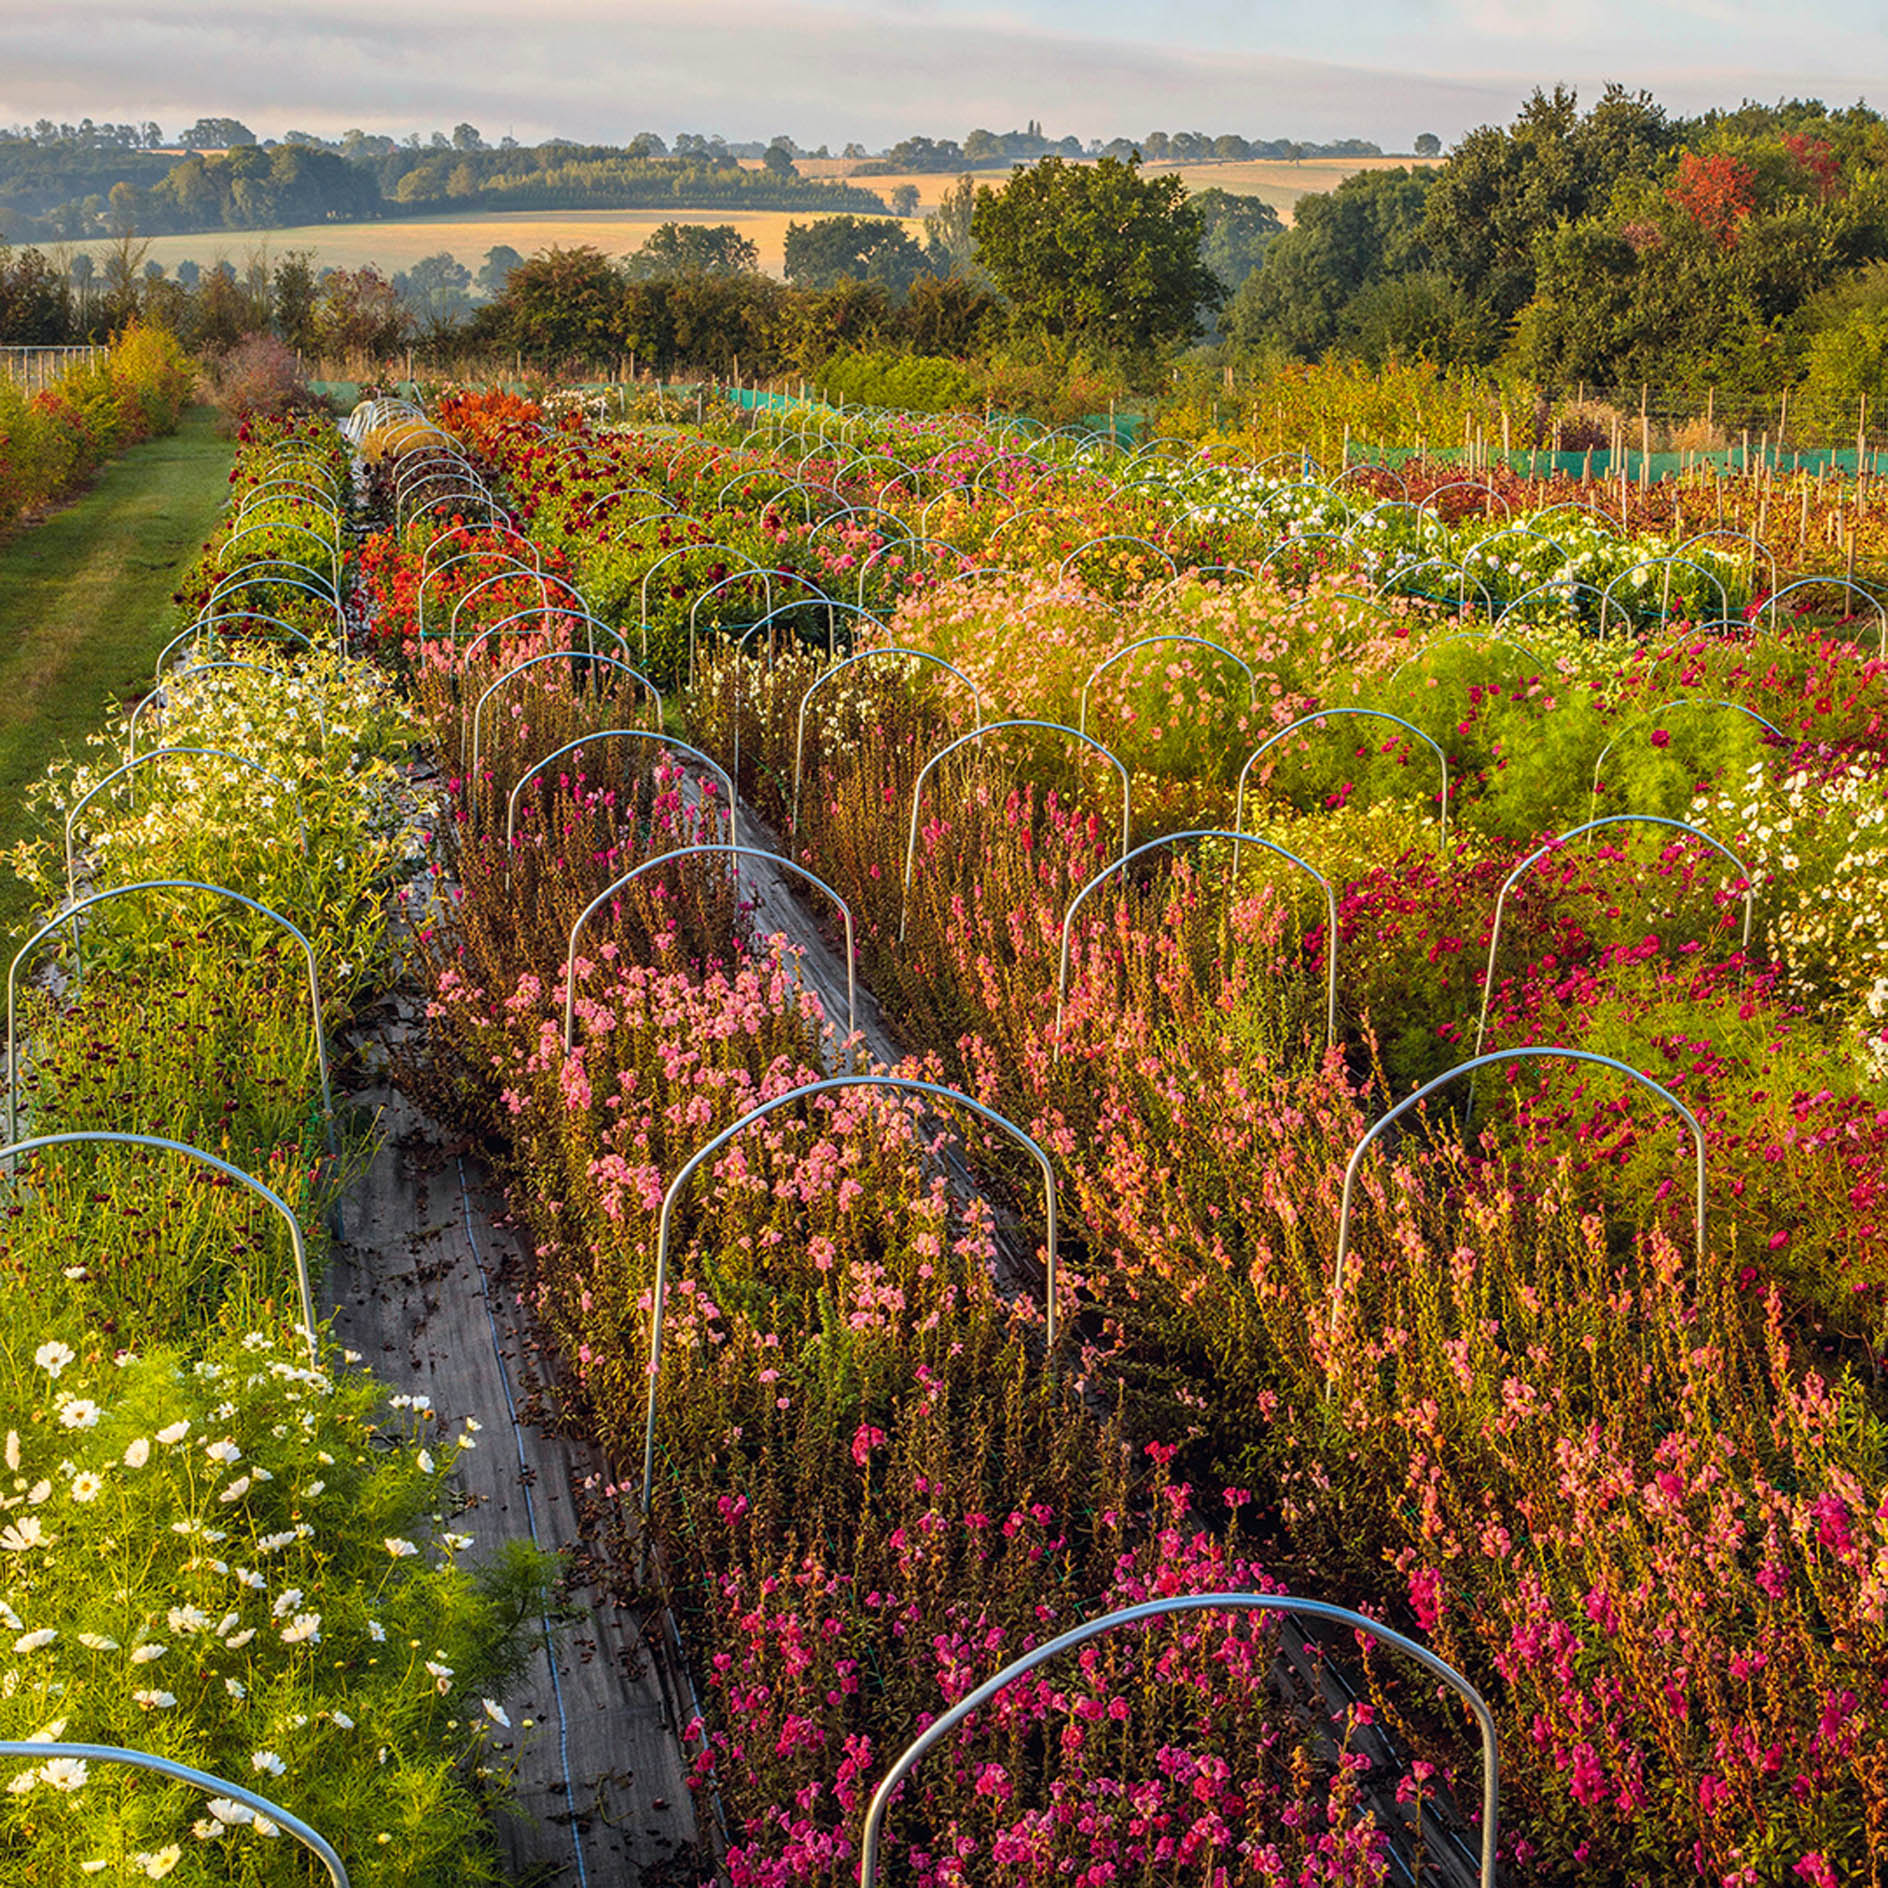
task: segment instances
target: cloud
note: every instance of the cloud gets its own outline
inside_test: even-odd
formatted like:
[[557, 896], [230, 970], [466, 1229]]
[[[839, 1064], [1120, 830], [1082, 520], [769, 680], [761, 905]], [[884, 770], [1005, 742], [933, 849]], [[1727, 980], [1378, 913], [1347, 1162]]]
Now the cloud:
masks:
[[1037, 117], [1057, 135], [1108, 136], [1182, 128], [1316, 139], [1355, 135], [1403, 148], [1419, 129], [1452, 138], [1476, 123], [1507, 120], [1533, 85], [1575, 80], [1589, 93], [1606, 77], [1652, 89], [1676, 111], [1795, 92], [1844, 101], [1885, 87], [1888, 58], [1878, 20], [1842, 0], [1808, 18], [1757, 9], [1754, 0], [1354, 0], [1344, 10], [1193, 0], [1152, 9], [1128, 0], [1023, 0], [978, 9], [936, 0], [503, 0], [403, 0], [397, 8], [344, 0], [71, 0], [0, 19], [0, 118], [154, 118], [171, 130], [205, 113], [238, 115], [266, 136], [285, 129], [426, 131], [468, 118], [486, 133], [618, 140], [641, 128], [878, 144], [914, 132], [957, 137], [977, 124], [1003, 130]]

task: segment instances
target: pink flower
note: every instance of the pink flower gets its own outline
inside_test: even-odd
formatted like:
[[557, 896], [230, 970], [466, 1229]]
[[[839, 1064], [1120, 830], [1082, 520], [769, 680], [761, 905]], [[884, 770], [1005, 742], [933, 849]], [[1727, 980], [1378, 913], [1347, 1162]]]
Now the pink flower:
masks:
[[856, 1432], [851, 1445], [851, 1453], [856, 1466], [864, 1468], [869, 1461], [872, 1451], [885, 1445], [887, 1438], [884, 1432], [878, 1428], [862, 1424]]

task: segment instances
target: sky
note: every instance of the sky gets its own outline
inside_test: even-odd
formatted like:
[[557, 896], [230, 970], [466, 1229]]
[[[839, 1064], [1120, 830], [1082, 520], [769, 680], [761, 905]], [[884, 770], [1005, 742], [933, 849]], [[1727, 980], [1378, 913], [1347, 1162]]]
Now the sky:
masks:
[[786, 134], [808, 149], [856, 140], [875, 150], [910, 133], [959, 138], [975, 126], [1004, 131], [1038, 118], [1050, 135], [1108, 138], [1182, 129], [1317, 141], [1357, 135], [1401, 151], [1425, 130], [1449, 143], [1477, 124], [1508, 122], [1534, 85], [1573, 84], [1590, 100], [1609, 79], [1650, 90], [1674, 112], [1791, 96], [1888, 105], [1888, 0], [1819, 0], [1806, 12], [1743, 0], [1200, 0], [1020, 0], [982, 6], [948, 0], [370, 0], [0, 0], [0, 120], [155, 120], [170, 134], [202, 115], [233, 115], [267, 138], [294, 128], [330, 137], [350, 127], [397, 136], [472, 122], [485, 136], [619, 142], [640, 130], [713, 132], [740, 140]]

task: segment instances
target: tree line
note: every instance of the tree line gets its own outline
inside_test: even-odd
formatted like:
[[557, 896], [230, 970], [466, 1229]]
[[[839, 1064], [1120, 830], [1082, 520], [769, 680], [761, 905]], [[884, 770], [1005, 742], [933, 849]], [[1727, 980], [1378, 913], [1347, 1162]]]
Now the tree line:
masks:
[[1797, 388], [1806, 408], [1848, 410], [1888, 372], [1888, 123], [1873, 109], [1799, 100], [1673, 117], [1649, 95], [1613, 85], [1584, 112], [1572, 89], [1536, 90], [1511, 124], [1472, 130], [1436, 169], [1388, 168], [1357, 174], [1328, 195], [1300, 199], [1293, 228], [1277, 240], [1227, 312], [1233, 348], [1249, 360], [1312, 360], [1336, 353], [1375, 365], [1394, 357], [1515, 374], [1554, 388], [1653, 386], [1742, 399]]

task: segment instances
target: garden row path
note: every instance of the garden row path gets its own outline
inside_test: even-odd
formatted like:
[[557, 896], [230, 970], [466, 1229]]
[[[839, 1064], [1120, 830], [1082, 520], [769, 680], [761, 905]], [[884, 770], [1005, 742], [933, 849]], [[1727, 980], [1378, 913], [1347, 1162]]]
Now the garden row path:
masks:
[[379, 1119], [378, 1152], [342, 1204], [344, 1231], [326, 1285], [336, 1336], [399, 1393], [429, 1397], [442, 1435], [470, 1414], [484, 1426], [455, 1476], [468, 1511], [454, 1523], [475, 1538], [471, 1561], [509, 1541], [532, 1542], [567, 1559], [553, 1626], [501, 1701], [512, 1727], [491, 1727], [494, 1749], [516, 1768], [514, 1795], [522, 1815], [500, 1817], [497, 1832], [513, 1880], [547, 1888], [693, 1888], [698, 1874], [680, 1861], [694, 1846], [695, 1820], [677, 1728], [691, 1713], [667, 1689], [671, 1668], [610, 1576], [630, 1564], [623, 1542], [607, 1539], [609, 1466], [598, 1449], [564, 1432], [558, 1376], [521, 1310], [524, 1258], [491, 1172], [471, 1150], [457, 1145], [391, 1083], [389, 1064], [421, 1024], [417, 1001], [397, 995], [355, 1040], [365, 1083], [349, 1099]]

